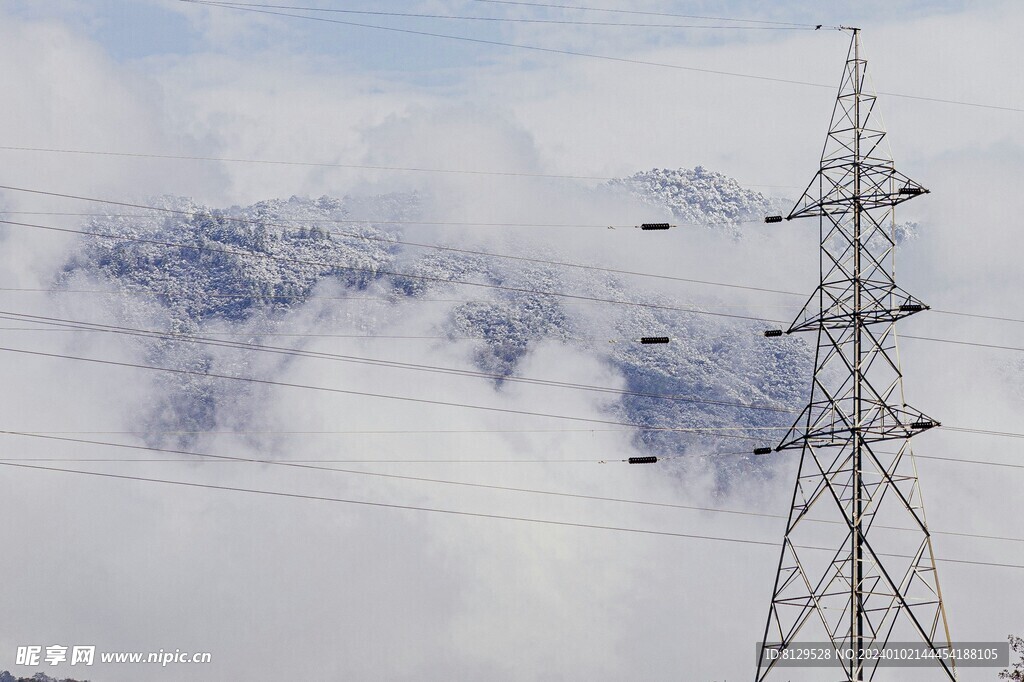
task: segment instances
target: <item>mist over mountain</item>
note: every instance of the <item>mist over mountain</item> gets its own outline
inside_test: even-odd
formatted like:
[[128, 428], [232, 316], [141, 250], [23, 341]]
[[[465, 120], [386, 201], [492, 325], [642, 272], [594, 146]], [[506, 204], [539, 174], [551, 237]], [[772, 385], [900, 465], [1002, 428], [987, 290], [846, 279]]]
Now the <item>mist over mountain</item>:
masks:
[[[677, 459], [676, 468], [711, 469], [725, 485], [734, 469], [761, 466], [746, 454], [762, 439], [758, 427], [789, 426], [793, 415], [779, 410], [799, 404], [805, 392], [810, 349], [802, 340], [786, 338], [770, 344], [763, 340], [764, 321], [706, 314], [682, 299], [651, 289], [643, 279], [610, 272], [558, 266], [544, 261], [573, 262], [572, 253], [551, 253], [524, 240], [510, 258], [494, 257], [451, 242], [444, 251], [414, 246], [416, 221], [424, 219], [422, 196], [410, 193], [359, 197], [270, 199], [245, 207], [209, 208], [180, 197], [161, 197], [155, 205], [175, 212], [93, 217], [86, 230], [140, 241], [88, 237], [59, 274], [58, 285], [67, 289], [110, 288], [110, 318], [125, 326], [301, 349], [309, 340], [300, 333], [348, 336], [388, 335], [411, 308], [427, 318], [428, 345], [468, 341], [469, 360], [500, 393], [521, 371], [522, 362], [540, 343], [560, 343], [564, 353], [590, 355], [624, 379], [627, 395], [605, 394], [607, 419], [652, 427], [634, 432], [634, 443], [656, 456], [701, 455]], [[593, 191], [613, 194], [624, 191], [679, 218], [682, 230], [722, 230], [742, 241], [742, 223], [780, 209], [780, 201], [740, 187], [734, 179], [698, 167], [692, 170], [652, 170], [609, 183]], [[138, 408], [137, 422], [155, 432], [259, 427], [259, 391], [251, 386], [192, 375], [161, 376], [160, 399]], [[153, 365], [271, 379], [288, 357], [256, 358], [252, 351], [165, 339], [136, 339], [139, 352]], [[149, 436], [151, 443], [189, 445], [194, 436]], [[672, 337], [668, 346], [640, 346], [639, 337], [652, 334]], [[721, 428], [725, 438], [662, 429]], [[729, 403], [753, 403], [765, 409], [746, 409]], [[613, 306], [593, 299], [622, 301]]]

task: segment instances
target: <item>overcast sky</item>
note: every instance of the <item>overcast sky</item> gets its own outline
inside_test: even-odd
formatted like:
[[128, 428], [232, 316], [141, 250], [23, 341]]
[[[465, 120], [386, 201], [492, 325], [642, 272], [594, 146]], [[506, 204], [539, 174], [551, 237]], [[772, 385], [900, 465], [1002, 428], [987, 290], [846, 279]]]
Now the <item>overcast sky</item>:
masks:
[[[13, 664], [18, 645], [93, 644], [112, 651], [175, 649], [213, 652], [214, 663], [201, 669], [117, 666], [50, 673], [102, 682], [271, 679], [508, 680], [729, 680], [750, 677], [754, 643], [761, 635], [777, 559], [775, 548], [464, 518], [140, 484], [36, 471], [0, 470], [3, 624], [0, 633], [0, 670], [36, 672]], [[563, 175], [605, 179], [652, 168], [709, 167], [769, 195], [795, 197], [815, 172], [849, 36], [832, 30], [690, 30], [434, 20], [308, 12], [317, 17], [491, 41], [471, 42], [162, 0], [7, 0], [0, 5], [0, 146]], [[921, 224], [921, 236], [899, 253], [901, 284], [937, 308], [1022, 318], [1018, 194], [1024, 167], [1019, 31], [1024, 11], [1019, 2], [698, 2], [635, 0], [629, 8], [682, 14], [859, 27], [898, 168], [933, 191], [899, 214]], [[437, 218], [493, 222], [604, 222], [612, 209], [592, 206], [586, 190], [601, 180], [551, 180], [321, 167], [148, 159], [0, 149], [0, 185], [130, 200], [171, 193], [222, 206], [276, 197], [360, 194], [414, 189], [436, 198]], [[576, 500], [536, 498], [390, 481], [211, 466], [145, 470], [145, 474], [298, 493], [771, 541], [782, 539], [781, 522]], [[5, 355], [0, 428], [15, 430], [131, 430], [139, 406], [153, 403], [161, 385], [134, 372]], [[776, 239], [733, 245], [702, 234], [678, 236], [677, 251], [641, 252], [622, 235], [534, 238], [582, 260], [810, 292], [817, 278], [816, 234], [786, 226]], [[1017, 352], [907, 341], [901, 346], [910, 402], [949, 425], [1021, 432], [1023, 365]], [[727, 494], [656, 468], [456, 466], [386, 471], [608, 496], [785, 513], [793, 475], [739, 482]], [[616, 458], [642, 453], [622, 434], [491, 434], [477, 438], [371, 437], [274, 442], [229, 435], [202, 440], [209, 451], [309, 459], [372, 451], [414, 456]], [[515, 429], [549, 426], [517, 419], [269, 391], [246, 396], [229, 418], [258, 413], [272, 429], [392, 428]], [[930, 521], [938, 529], [1019, 537], [1022, 471], [930, 460], [919, 465]], [[1024, 632], [1024, 570], [945, 564], [941, 573], [954, 639], [979, 641]], [[496, 392], [490, 384], [427, 378], [412, 386], [423, 397], [604, 418], [607, 405], [589, 394], [549, 394], [530, 386]], [[75, 247], [72, 241], [9, 228], [0, 235], [0, 287], [45, 289]], [[689, 24], [695, 20], [536, 8], [465, 0], [345, 2], [344, 9], [504, 17]], [[371, 368], [328, 370], [310, 360], [262, 369], [281, 380], [402, 393], [411, 389], [406, 376]], [[914, 441], [918, 453], [1020, 464], [1020, 440], [939, 431]], [[932, 314], [905, 323], [908, 332], [1020, 347], [1022, 325]], [[554, 344], [537, 348], [522, 373], [611, 387], [624, 381], [595, 356], [570, 357]], [[1024, 564], [1024, 543], [945, 537], [938, 542], [938, 555]], [[116, 314], [101, 304], [8, 293], [4, 305], [105, 320]], [[378, 347], [402, 361], [473, 367], [465, 346]], [[45, 341], [46, 349], [138, 361], [137, 347], [77, 339]], [[440, 313], [409, 308], [377, 320], [379, 332], [430, 333]], [[11, 457], [103, 457], [104, 452], [4, 438]], [[78, 203], [2, 190], [0, 210], [87, 211]], [[424, 235], [496, 247], [518, 239], [438, 230]], [[627, 59], [634, 63], [499, 46], [495, 41]], [[8, 331], [2, 346], [44, 346]], [[311, 325], [320, 311], [307, 308], [290, 322]], [[995, 679], [992, 670], [967, 670], [963, 680]], [[296, 5], [327, 8], [343, 3], [306, 0]]]

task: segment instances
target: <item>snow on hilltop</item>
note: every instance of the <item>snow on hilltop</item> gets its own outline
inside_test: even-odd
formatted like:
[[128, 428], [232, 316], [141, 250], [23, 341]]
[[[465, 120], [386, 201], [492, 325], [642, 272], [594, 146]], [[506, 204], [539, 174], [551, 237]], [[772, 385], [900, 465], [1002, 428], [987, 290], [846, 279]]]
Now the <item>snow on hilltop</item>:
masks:
[[790, 203], [767, 197], [760, 193], [743, 188], [735, 179], [697, 165], [694, 169], [656, 169], [636, 173], [626, 178], [610, 181], [608, 185], [624, 189], [643, 202], [668, 207], [681, 223], [722, 227], [735, 229], [739, 223], [753, 220], [760, 222], [765, 215], [789, 211]]
[[[444, 308], [429, 308], [438, 340], [472, 338], [469, 359], [481, 371], [501, 377], [515, 377], [522, 360], [542, 341], [566, 343], [567, 351], [591, 354], [622, 374], [634, 395], [620, 396], [609, 408], [609, 417], [652, 426], [787, 426], [792, 416], [782, 411], [738, 409], [726, 403], [741, 402], [780, 407], [801, 403], [810, 353], [803, 341], [789, 338], [765, 345], [757, 322], [635, 306], [588, 306], [533, 291], [554, 291], [580, 296], [680, 307], [680, 301], [645, 289], [641, 280], [473, 254], [412, 248], [401, 243], [403, 231], [420, 218], [421, 200], [415, 193], [374, 197], [268, 200], [246, 207], [210, 209], [183, 198], [163, 197], [159, 205], [181, 213], [156, 213], [151, 217], [93, 217], [87, 230], [148, 241], [88, 238], [56, 279], [58, 285], [73, 288], [96, 281], [124, 293], [117, 316], [125, 325], [193, 334], [237, 334], [256, 343], [302, 347], [303, 338], [274, 339], [273, 334], [315, 324], [318, 330], [371, 334], [393, 323], [421, 298], [456, 300]], [[668, 205], [681, 222], [735, 224], [765, 215], [773, 201], [742, 188], [733, 179], [699, 168], [689, 170], [644, 172], [614, 183], [649, 202]], [[222, 405], [237, 405], [253, 388], [191, 376], [162, 376], [163, 397], [158, 404], [140, 407], [139, 421], [157, 430], [201, 431], [223, 426]], [[252, 376], [276, 371], [263, 354], [147, 338], [138, 342], [153, 364]], [[751, 441], [725, 441], [676, 432], [637, 431], [637, 443], [656, 455], [747, 450]], [[633, 340], [655, 329], [675, 339], [669, 346], [641, 347]], [[731, 456], [711, 465], [726, 481], [733, 467], [759, 465]], [[316, 295], [317, 317], [299, 322], [299, 308]], [[571, 254], [533, 253], [524, 245], [519, 255], [571, 261]], [[456, 286], [452, 280], [502, 285], [505, 289]], [[374, 299], [361, 306], [335, 299]], [[680, 396], [679, 400], [656, 399], [649, 394]], [[378, 222], [354, 222], [372, 214]], [[181, 436], [176, 444], [189, 445], [188, 436]]]
[[[155, 213], [147, 217], [119, 215], [91, 220], [90, 231], [146, 240], [150, 243], [103, 239], [93, 240], [65, 266], [64, 279], [85, 269], [130, 291], [145, 294], [156, 292], [184, 323], [216, 317], [239, 322], [257, 311], [286, 310], [309, 295], [313, 287], [325, 277], [338, 278], [346, 287], [361, 288], [374, 279], [374, 272], [393, 261], [392, 237], [368, 224], [352, 223], [353, 211], [362, 211], [363, 201], [323, 197], [317, 200], [298, 198], [262, 201], [246, 208], [210, 209], [183, 198], [163, 197], [151, 204], [180, 214]], [[382, 220], [404, 220], [416, 212], [419, 202], [416, 194], [375, 196], [371, 210]], [[167, 243], [188, 245], [169, 247]]]

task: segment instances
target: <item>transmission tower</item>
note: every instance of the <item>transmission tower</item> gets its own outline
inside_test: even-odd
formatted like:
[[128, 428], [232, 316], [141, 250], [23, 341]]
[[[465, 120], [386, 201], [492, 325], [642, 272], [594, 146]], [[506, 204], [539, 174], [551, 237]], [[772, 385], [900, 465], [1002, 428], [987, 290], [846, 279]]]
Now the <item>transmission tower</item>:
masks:
[[[928, 679], [957, 680], [955, 662], [946, 657], [951, 643], [909, 438], [939, 424], [905, 403], [895, 335], [896, 321], [928, 308], [894, 283], [895, 206], [929, 191], [895, 169], [875, 103], [874, 88], [866, 89], [866, 62], [860, 55], [860, 29], [850, 27], [852, 38], [818, 173], [785, 220], [818, 217], [820, 228], [820, 283], [786, 333], [817, 331], [817, 348], [809, 403], [775, 450], [800, 450], [800, 462], [757, 673], [757, 682], [768, 678], [795, 642], [819, 643], [831, 648], [829, 675], [818, 668], [811, 679], [858, 681], [880, 679], [887, 670], [901, 680], [923, 675]], [[857, 653], [896, 642], [913, 642], [928, 654], [928, 670], [887, 669], [888, 662]], [[805, 671], [786, 668], [775, 676], [785, 679]], [[771, 330], [765, 336], [782, 336], [782, 330]], [[765, 220], [780, 223], [780, 215]]]

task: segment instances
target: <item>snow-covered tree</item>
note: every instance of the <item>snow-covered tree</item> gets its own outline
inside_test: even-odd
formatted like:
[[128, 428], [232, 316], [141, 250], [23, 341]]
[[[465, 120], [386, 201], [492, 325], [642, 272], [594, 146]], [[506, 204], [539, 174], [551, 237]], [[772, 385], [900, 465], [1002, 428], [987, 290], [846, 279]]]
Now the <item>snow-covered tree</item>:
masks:
[[1008, 637], [1010, 644], [1011, 651], [1018, 655], [1019, 660], [1010, 667], [1004, 670], [999, 674], [999, 678], [1003, 680], [1008, 680], [1012, 682], [1024, 682], [1024, 638], [1011, 635]]

